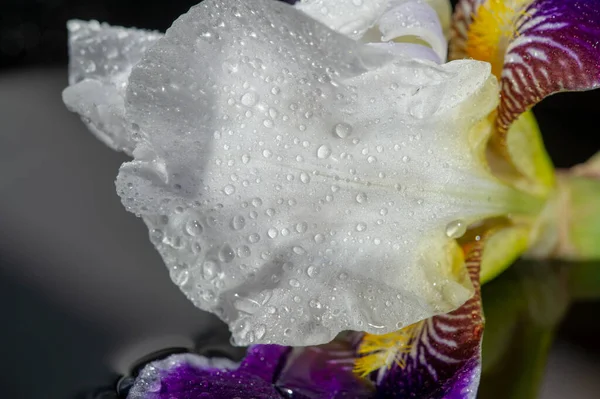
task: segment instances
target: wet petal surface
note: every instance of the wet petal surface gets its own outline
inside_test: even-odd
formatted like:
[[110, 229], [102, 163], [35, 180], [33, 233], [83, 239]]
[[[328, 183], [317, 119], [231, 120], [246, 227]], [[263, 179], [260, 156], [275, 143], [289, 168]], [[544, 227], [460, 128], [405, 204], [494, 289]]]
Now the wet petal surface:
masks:
[[139, 61], [146, 50], [163, 35], [156, 32], [110, 26], [93, 21], [88, 22], [73, 20], [68, 22], [70, 59], [69, 66], [69, 86], [63, 93], [63, 99], [70, 110], [79, 113], [88, 127], [97, 137], [111, 148], [131, 154], [134, 145], [124, 118], [124, 97], [128, 78], [134, 65]]

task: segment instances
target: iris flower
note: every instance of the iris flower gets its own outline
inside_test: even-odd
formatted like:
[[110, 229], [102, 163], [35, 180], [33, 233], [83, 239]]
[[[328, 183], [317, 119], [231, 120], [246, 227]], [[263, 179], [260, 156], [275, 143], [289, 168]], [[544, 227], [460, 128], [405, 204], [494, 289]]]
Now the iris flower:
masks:
[[[254, 345], [241, 365], [214, 366], [209, 360], [186, 355], [149, 366], [132, 389], [131, 398], [214, 397], [330, 397], [474, 397], [480, 380], [483, 324], [480, 284], [494, 279], [520, 255], [590, 260], [600, 254], [590, 237], [597, 237], [598, 214], [586, 199], [599, 193], [594, 161], [581, 169], [589, 172], [557, 177], [544, 148], [531, 107], [555, 91], [594, 89], [600, 84], [600, 1], [514, 0], [460, 0], [450, 24], [450, 5], [444, 0], [307, 0], [292, 6], [268, 0], [207, 0], [180, 17], [165, 34], [78, 21], [70, 21], [70, 86], [63, 92], [64, 101], [102, 141], [134, 159], [122, 165], [115, 184], [126, 208], [142, 218], [174, 281], [196, 306], [216, 314], [229, 325], [236, 345]], [[321, 383], [309, 370], [320, 363]], [[448, 35], [452, 61], [446, 63]], [[360, 333], [338, 336], [349, 329]], [[320, 345], [303, 349], [286, 346]]]

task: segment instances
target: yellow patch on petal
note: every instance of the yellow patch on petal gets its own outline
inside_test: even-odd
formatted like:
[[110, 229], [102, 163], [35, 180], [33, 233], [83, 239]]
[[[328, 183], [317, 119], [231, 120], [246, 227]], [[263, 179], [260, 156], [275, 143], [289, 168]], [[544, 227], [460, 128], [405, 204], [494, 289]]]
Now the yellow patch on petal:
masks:
[[401, 368], [405, 368], [405, 355], [411, 352], [416, 338], [416, 332], [423, 322], [419, 322], [402, 329], [391, 333], [381, 335], [365, 334], [358, 349], [358, 354], [363, 356], [356, 359], [353, 372], [364, 378], [375, 371], [385, 368], [389, 370], [393, 365], [397, 365]]
[[498, 78], [500, 78], [504, 62], [504, 56], [509, 43], [515, 37], [519, 35], [517, 28], [517, 24], [520, 18], [525, 15], [525, 7], [532, 0], [488, 0], [479, 7], [477, 11], [473, 16], [473, 21], [468, 30], [466, 51], [467, 55], [475, 59], [489, 62], [492, 66], [492, 73]]

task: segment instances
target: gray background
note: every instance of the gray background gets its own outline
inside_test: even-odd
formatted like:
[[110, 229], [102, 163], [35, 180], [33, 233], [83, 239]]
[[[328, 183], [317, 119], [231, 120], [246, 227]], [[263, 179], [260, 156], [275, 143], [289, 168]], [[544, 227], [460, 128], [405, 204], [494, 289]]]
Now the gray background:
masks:
[[[62, 104], [61, 91], [67, 85], [65, 20], [69, 18], [97, 18], [115, 24], [161, 29], [196, 1], [130, 1], [3, 0], [0, 21], [0, 315], [0, 398], [67, 399], [96, 387], [111, 383], [117, 374], [125, 372], [136, 359], [154, 350], [172, 346], [191, 346], [193, 341], [215, 325], [215, 319], [195, 309], [171, 283], [159, 257], [148, 240], [145, 225], [122, 207], [114, 189], [114, 177], [125, 157], [110, 150], [88, 133], [77, 116], [69, 113]], [[598, 305], [576, 306], [569, 316], [552, 351], [542, 394], [543, 399], [570, 398], [600, 398], [600, 364], [596, 339], [599, 331], [597, 319]], [[558, 96], [536, 108], [553, 160], [560, 166], [568, 166], [584, 160], [599, 148], [598, 135], [587, 134], [596, 123], [594, 116], [599, 98], [597, 93]], [[226, 333], [216, 337], [227, 341]]]

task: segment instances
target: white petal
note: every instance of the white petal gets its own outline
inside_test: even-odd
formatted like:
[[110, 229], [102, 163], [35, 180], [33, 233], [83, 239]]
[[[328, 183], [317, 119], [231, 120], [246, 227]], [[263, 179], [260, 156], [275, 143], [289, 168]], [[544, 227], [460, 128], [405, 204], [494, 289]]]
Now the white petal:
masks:
[[418, 0], [391, 0], [388, 8], [378, 22], [379, 29], [382, 34], [382, 40], [386, 41], [404, 37], [416, 37], [424, 41], [430, 45], [440, 59], [445, 60], [447, 51], [447, 42], [445, 37], [436, 11], [428, 5]]
[[330, 28], [336, 31], [355, 39], [360, 39], [365, 33], [369, 29], [375, 25], [386, 10], [388, 6], [389, 0], [303, 0], [296, 3], [294, 6]]
[[452, 12], [452, 3], [448, 0], [424, 0], [428, 5], [435, 10], [438, 16], [443, 31], [446, 39], [450, 39], [450, 28]]
[[365, 42], [374, 42], [385, 41], [405, 37], [417, 37], [429, 44], [435, 51], [441, 59], [445, 60], [447, 44], [446, 38], [450, 28], [451, 6], [449, 0], [304, 0], [296, 3], [295, 7], [301, 10], [334, 30], [356, 39], [360, 39]]
[[140, 126], [134, 161], [123, 165], [116, 184], [127, 208], [142, 216], [150, 229], [151, 239], [163, 257], [175, 282], [198, 307], [212, 311], [228, 322], [238, 344], [257, 342], [303, 345], [327, 342], [343, 329], [385, 333], [461, 305], [473, 291], [467, 279], [452, 272], [452, 240], [446, 236], [446, 226], [462, 219], [463, 225], [483, 217], [505, 213], [510, 192], [490, 177], [471, 148], [481, 137], [471, 128], [496, 105], [497, 92], [487, 64], [471, 61], [454, 62], [443, 66], [391, 57], [387, 52], [355, 42], [330, 30], [287, 5], [266, 0], [208, 0], [183, 15], [132, 71], [127, 94], [127, 125]]
[[436, 53], [429, 47], [412, 43], [368, 43], [369, 46], [373, 46], [381, 50], [383, 50], [397, 57], [407, 57], [413, 59], [418, 59], [430, 61], [440, 64], [442, 61]]
[[132, 68], [141, 58], [146, 49], [163, 35], [142, 30], [113, 27], [93, 21], [89, 22], [73, 20], [68, 22], [70, 59], [69, 72], [69, 86], [63, 93], [63, 100], [70, 110], [79, 113], [91, 131], [106, 144], [116, 150], [131, 153], [134, 146], [124, 122], [124, 95], [128, 77]]

